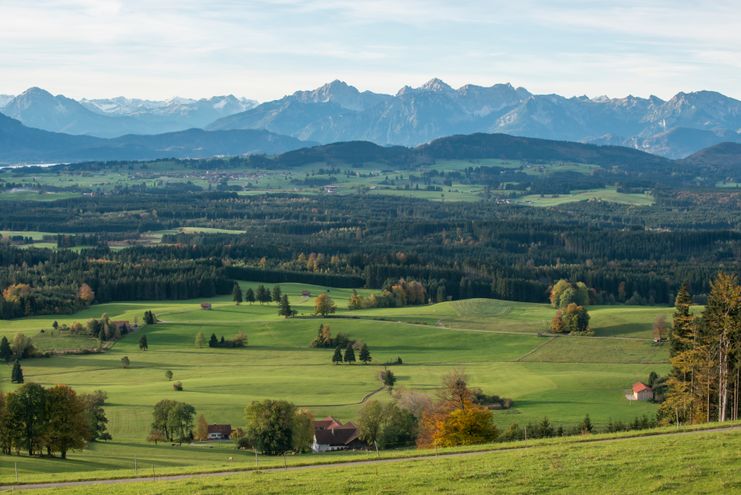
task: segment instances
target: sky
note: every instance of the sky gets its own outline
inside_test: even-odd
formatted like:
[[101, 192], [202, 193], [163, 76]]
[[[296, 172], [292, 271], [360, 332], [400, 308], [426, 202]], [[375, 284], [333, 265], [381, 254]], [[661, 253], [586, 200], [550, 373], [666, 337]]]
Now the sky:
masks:
[[679, 91], [714, 90], [741, 99], [741, 0], [508, 0], [315, 0], [209, 0], [125, 0], [0, 0], [0, 94], [18, 94], [33, 85], [77, 99], [119, 96], [160, 99], [176, 96], [195, 97], [229, 94], [265, 101], [340, 79], [361, 89], [395, 94], [403, 85], [418, 86], [436, 76], [454, 87], [469, 83], [485, 85], [508, 82], [536, 93], [620, 97], [628, 95], [670, 97]]

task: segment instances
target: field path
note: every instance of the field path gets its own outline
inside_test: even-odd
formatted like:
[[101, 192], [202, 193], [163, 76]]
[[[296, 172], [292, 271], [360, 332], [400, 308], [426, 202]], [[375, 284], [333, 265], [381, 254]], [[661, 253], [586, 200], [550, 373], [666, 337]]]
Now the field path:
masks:
[[[242, 474], [257, 470], [253, 468], [246, 468], [242, 469], [219, 471], [215, 472], [157, 476], [78, 481], [56, 482], [12, 485], [0, 485], [0, 491], [7, 492], [19, 490], [65, 488], [80, 486], [111, 485], [126, 483], [161, 481], [173, 481], [197, 478], [221, 477]], [[540, 446], [537, 444], [485, 450], [436, 454], [432, 453], [424, 455], [392, 458], [383, 458], [345, 461], [341, 462], [282, 467], [278, 466], [259, 468], [260, 472], [281, 471], [297, 471], [337, 467], [338, 465], [347, 466], [357, 466], [385, 464], [432, 459], [455, 458], [534, 448]], [[598, 438], [574, 443], [594, 443], [615, 442], [651, 436], [665, 436], [687, 435], [711, 432], [731, 432], [741, 430], [741, 425], [684, 431], [677, 431], [661, 432], [650, 435], [642, 435], [639, 431], [634, 435], [617, 438]]]

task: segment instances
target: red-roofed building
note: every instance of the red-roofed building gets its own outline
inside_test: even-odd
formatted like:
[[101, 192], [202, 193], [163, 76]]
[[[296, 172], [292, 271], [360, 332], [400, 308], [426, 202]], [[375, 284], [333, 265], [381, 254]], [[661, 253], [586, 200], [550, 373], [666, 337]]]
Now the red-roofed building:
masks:
[[232, 431], [231, 425], [227, 424], [209, 424], [208, 427], [208, 440], [228, 440]]
[[344, 425], [330, 416], [319, 420], [314, 421], [315, 434], [312, 449], [316, 453], [340, 450], [352, 450], [365, 449], [368, 445], [358, 438], [359, 433], [358, 428], [353, 423], [349, 422]]
[[652, 388], [648, 386], [641, 382], [636, 382], [632, 387], [632, 400], [651, 400], [653, 397], [653, 392]]

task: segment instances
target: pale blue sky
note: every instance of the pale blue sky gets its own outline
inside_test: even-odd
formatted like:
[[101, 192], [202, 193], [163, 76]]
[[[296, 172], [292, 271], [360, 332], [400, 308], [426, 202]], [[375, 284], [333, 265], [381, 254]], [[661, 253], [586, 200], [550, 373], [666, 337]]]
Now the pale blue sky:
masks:
[[393, 93], [405, 84], [418, 85], [437, 76], [455, 87], [469, 82], [484, 85], [507, 81], [535, 92], [596, 96], [657, 95], [666, 98], [681, 90], [713, 89], [741, 99], [741, 0], [627, 0], [480, 1], [468, 0], [354, 0], [161, 1], [71, 0], [0, 0], [0, 93], [16, 94], [33, 85], [73, 97], [104, 97], [120, 95], [153, 98], [177, 96], [199, 97], [230, 93], [265, 101], [301, 89], [312, 88], [339, 78], [362, 89]]

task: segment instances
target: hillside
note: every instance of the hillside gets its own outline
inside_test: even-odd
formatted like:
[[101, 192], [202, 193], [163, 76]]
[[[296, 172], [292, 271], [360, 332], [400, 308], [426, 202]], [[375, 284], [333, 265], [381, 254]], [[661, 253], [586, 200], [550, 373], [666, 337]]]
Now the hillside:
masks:
[[713, 168], [738, 174], [741, 169], [741, 143], [726, 142], [699, 151], [682, 160], [682, 163], [692, 166]]
[[308, 144], [297, 139], [260, 130], [206, 131], [197, 129], [154, 135], [128, 135], [112, 139], [107, 139], [51, 132], [25, 126], [18, 121], [0, 113], [0, 163], [25, 162], [60, 162], [94, 160], [141, 160], [170, 157], [181, 158], [201, 158], [227, 154], [232, 155], [259, 153], [275, 154], [302, 147]]

